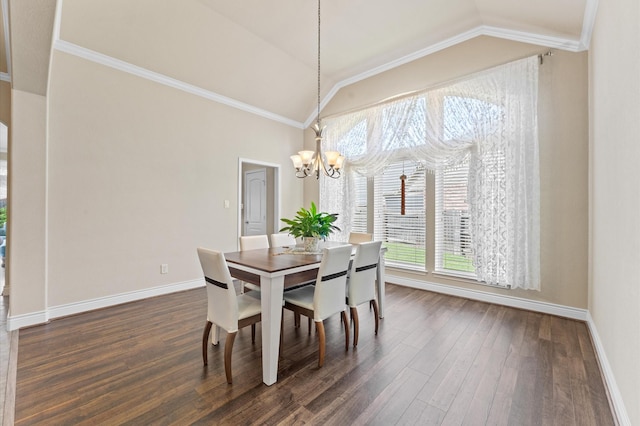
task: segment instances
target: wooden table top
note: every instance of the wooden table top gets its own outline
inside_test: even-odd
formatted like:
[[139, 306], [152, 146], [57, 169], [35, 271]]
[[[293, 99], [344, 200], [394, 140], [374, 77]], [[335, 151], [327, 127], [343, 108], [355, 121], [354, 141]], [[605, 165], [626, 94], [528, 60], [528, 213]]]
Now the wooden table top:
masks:
[[[320, 263], [322, 259], [322, 254], [313, 254], [287, 253], [295, 247], [274, 247], [276, 248], [260, 249], [224, 253], [227, 262], [245, 266], [271, 273], [281, 271], [311, 264]], [[326, 241], [320, 243], [320, 250], [324, 247], [333, 247], [348, 244], [342, 243]], [[295, 246], [299, 248], [302, 246]]]
[[250, 250], [226, 253], [224, 253], [227, 262], [250, 267], [267, 272], [276, 272], [321, 262], [322, 258], [322, 254], [285, 254], [286, 249], [282, 247], [274, 248]]

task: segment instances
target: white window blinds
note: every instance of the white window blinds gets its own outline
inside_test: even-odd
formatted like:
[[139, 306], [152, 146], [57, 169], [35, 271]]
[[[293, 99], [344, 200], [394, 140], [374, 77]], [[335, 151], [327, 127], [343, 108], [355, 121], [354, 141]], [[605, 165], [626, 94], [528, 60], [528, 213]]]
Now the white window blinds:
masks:
[[468, 201], [468, 179], [469, 165], [467, 160], [457, 168], [436, 172], [436, 186], [435, 191], [436, 195], [435, 210], [436, 225], [435, 234], [435, 270], [439, 272], [474, 277], [470, 274], [474, 272], [473, 259], [473, 247], [470, 230], [470, 221]]
[[[416, 270], [425, 270], [426, 211], [425, 202], [425, 169], [419, 164], [411, 162], [400, 162], [391, 163], [382, 174], [374, 177], [374, 239], [382, 241], [387, 250], [385, 257], [387, 265]], [[405, 215], [401, 215], [401, 182], [400, 177], [403, 173], [407, 176], [405, 183]]]
[[368, 228], [367, 224], [368, 222], [368, 210], [367, 193], [368, 187], [367, 183], [368, 179], [365, 177], [354, 173], [353, 179], [354, 191], [353, 202], [354, 200], [353, 212], [351, 217], [350, 230], [353, 232], [368, 233]]

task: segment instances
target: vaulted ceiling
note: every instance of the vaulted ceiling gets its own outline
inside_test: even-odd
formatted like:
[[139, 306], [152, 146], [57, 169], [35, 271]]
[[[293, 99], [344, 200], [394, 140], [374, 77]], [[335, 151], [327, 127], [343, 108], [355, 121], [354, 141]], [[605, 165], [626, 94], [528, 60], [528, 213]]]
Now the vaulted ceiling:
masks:
[[[11, 79], [14, 88], [45, 95], [51, 48], [153, 78], [162, 79], [215, 99], [296, 125], [306, 125], [314, 116], [317, 86], [317, 1], [312, 0], [111, 0], [1, 0], [3, 17], [0, 21], [0, 79]], [[393, 0], [322, 0], [321, 28], [322, 96], [325, 100], [343, 86], [480, 35], [499, 37], [553, 48], [577, 51], [587, 49], [598, 0]], [[8, 34], [11, 40], [11, 56], [7, 55], [4, 40]], [[57, 2], [60, 24], [55, 26]]]

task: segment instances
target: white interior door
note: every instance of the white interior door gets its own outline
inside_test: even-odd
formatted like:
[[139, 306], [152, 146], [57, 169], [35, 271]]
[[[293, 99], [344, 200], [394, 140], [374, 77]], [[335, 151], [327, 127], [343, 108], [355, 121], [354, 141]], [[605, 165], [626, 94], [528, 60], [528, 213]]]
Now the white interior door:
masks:
[[244, 191], [244, 235], [262, 235], [267, 234], [267, 200], [266, 169], [259, 169], [245, 172], [244, 181], [245, 190]]

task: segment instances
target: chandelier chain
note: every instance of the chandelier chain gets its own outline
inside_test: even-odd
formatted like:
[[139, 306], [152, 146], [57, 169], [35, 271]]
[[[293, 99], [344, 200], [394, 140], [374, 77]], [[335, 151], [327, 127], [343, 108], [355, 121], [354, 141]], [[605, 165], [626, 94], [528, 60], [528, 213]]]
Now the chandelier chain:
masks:
[[321, 94], [320, 90], [321, 72], [321, 52], [320, 48], [321, 36], [320, 30], [321, 26], [321, 10], [320, 6], [321, 0], [318, 0], [318, 38], [317, 42], [318, 46], [317, 59], [317, 119], [318, 125], [320, 122], [320, 112]]
[[296, 177], [303, 178], [310, 176], [315, 176], [318, 180], [321, 172], [327, 176], [334, 179], [339, 178], [341, 174], [340, 170], [344, 165], [345, 157], [337, 151], [328, 151], [323, 154], [321, 147], [324, 127], [322, 127], [320, 118], [321, 106], [321, 4], [321, 0], [318, 0], [317, 56], [317, 118], [316, 123], [313, 127], [315, 134], [316, 147], [315, 151], [307, 150], [299, 151], [297, 155], [290, 156], [296, 171]]

